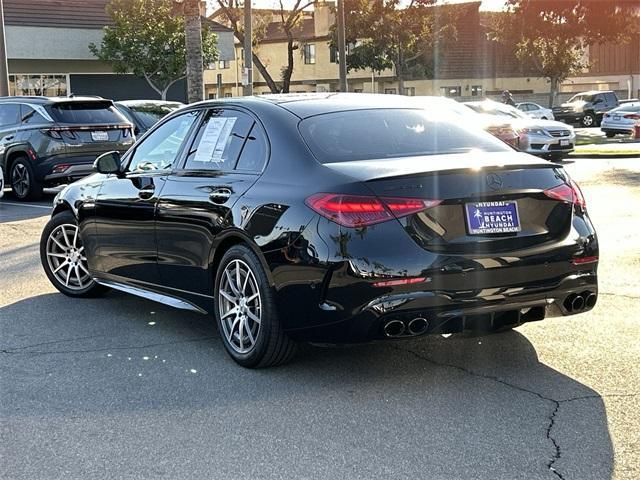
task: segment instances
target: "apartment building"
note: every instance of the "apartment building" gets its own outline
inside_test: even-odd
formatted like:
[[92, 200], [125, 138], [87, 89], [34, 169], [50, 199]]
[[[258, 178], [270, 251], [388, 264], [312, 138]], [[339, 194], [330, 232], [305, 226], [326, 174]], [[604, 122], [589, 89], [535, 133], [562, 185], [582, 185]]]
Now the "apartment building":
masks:
[[[465, 9], [459, 20], [457, 39], [441, 46], [434, 56], [433, 79], [416, 78], [405, 80], [405, 95], [442, 95], [469, 99], [497, 95], [506, 88], [515, 94], [516, 98], [544, 100], [550, 90], [546, 80], [537, 76], [534, 69], [518, 61], [509, 49], [487, 39], [487, 24], [492, 14], [480, 11], [480, 2], [471, 2], [459, 7]], [[334, 2], [322, 1], [317, 4], [314, 10], [306, 12], [295, 33], [298, 48], [295, 52], [295, 64], [291, 87], [292, 92], [338, 91], [338, 68], [336, 51], [330, 47], [330, 31], [335, 19], [333, 13]], [[631, 42], [624, 45], [610, 44], [591, 46], [587, 53], [591, 68], [580, 75], [568, 79], [561, 87], [561, 99], [575, 92], [594, 89], [618, 91], [621, 96], [640, 96], [640, 36], [636, 36]], [[242, 95], [243, 46], [236, 42], [234, 60], [221, 61], [205, 72], [206, 93], [209, 98], [237, 96]], [[274, 16], [255, 52], [276, 80], [280, 79], [280, 72], [287, 62], [287, 47], [286, 38], [274, 11]], [[355, 92], [398, 93], [398, 85], [392, 72], [351, 71], [348, 75], [348, 89]], [[265, 82], [254, 67], [254, 92], [259, 93], [271, 93]], [[218, 10], [209, 18], [224, 24], [224, 14]]]

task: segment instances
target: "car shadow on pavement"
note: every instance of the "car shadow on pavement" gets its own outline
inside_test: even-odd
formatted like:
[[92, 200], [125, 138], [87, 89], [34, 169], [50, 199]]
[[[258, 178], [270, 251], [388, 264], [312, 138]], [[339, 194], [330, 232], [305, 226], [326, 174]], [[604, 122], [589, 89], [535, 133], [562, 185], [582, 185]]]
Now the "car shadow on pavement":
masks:
[[[249, 466], [254, 460], [286, 478], [317, 478], [319, 465], [329, 465], [346, 478], [353, 469], [370, 479], [393, 471], [393, 478], [528, 478], [557, 478], [611, 479], [613, 452], [604, 404], [597, 392], [540, 362], [532, 343], [518, 331], [486, 336], [427, 336], [414, 341], [398, 341], [336, 347], [302, 346], [297, 357], [289, 365], [265, 370], [246, 370], [234, 364], [224, 352], [212, 320], [206, 316], [182, 311], [116, 292], [94, 299], [70, 299], [58, 293], [34, 296], [0, 308], [0, 382], [3, 386], [2, 407], [11, 444], [5, 447], [8, 472], [21, 471], [16, 459], [43, 443], [73, 445], [73, 456], [61, 464], [66, 454], [51, 447], [37, 457], [54, 477], [57, 471], [74, 471], [78, 457], [89, 459], [102, 440], [126, 460], [152, 464], [168, 451], [181, 452], [184, 444], [195, 457], [216, 454], [217, 468], [238, 468], [236, 477], [252, 477]], [[138, 459], [134, 445], [143, 435], [152, 436], [158, 450]], [[155, 418], [153, 425], [128, 431], [133, 418]], [[296, 461], [277, 463], [286, 456], [277, 448], [295, 445]], [[247, 471], [237, 466], [237, 450], [248, 451]], [[87, 431], [100, 431], [108, 424], [105, 440], [88, 435]], [[28, 428], [35, 428], [38, 434], [32, 438]], [[157, 424], [162, 426], [162, 435], [157, 435]], [[206, 439], [202, 446], [194, 438]]]
[[580, 181], [581, 185], [620, 185], [628, 187], [636, 187], [640, 185], [640, 170], [631, 170], [624, 168], [616, 168], [602, 171], [597, 178], [587, 181]]

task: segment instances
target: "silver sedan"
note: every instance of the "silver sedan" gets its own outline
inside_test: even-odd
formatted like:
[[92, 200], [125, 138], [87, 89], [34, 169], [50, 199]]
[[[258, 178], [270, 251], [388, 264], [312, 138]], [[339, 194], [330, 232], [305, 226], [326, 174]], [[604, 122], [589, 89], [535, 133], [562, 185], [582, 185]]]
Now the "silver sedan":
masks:
[[614, 109], [604, 114], [601, 124], [601, 130], [605, 133], [607, 137], [611, 138], [618, 134], [629, 134], [633, 132], [635, 125], [640, 122], [640, 103], [628, 103]]
[[538, 156], [553, 158], [562, 158], [574, 150], [576, 137], [573, 127], [558, 121], [536, 119], [532, 119], [516, 108], [511, 106], [489, 100], [477, 102], [466, 102], [465, 105], [480, 113], [495, 115], [506, 119], [509, 118], [513, 127], [519, 134], [519, 150]]

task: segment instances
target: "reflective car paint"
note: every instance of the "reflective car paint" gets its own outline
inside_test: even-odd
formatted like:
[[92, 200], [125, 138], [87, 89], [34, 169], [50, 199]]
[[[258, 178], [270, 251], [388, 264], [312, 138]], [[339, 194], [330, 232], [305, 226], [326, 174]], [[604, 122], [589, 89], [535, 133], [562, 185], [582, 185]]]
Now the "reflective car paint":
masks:
[[[216, 174], [185, 180], [177, 167], [159, 184], [157, 208], [132, 198], [145, 181], [158, 181], [154, 175], [117, 178], [96, 174], [66, 188], [56, 199], [55, 212], [68, 208], [77, 213], [93, 276], [177, 297], [211, 313], [214, 307], [213, 276], [222, 252], [231, 245], [242, 241], [258, 254], [276, 294], [279, 315], [289, 336], [301, 340], [348, 342], [385, 338], [384, 325], [391, 320], [428, 319], [427, 332], [452, 332], [480, 324], [498, 327], [503, 322], [514, 325], [551, 316], [577, 313], [568, 308], [572, 295], [597, 294], [597, 261], [573, 262], [598, 256], [598, 240], [584, 207], [560, 201], [555, 205], [543, 196], [545, 189], [570, 182], [562, 168], [517, 152], [485, 154], [436, 155], [399, 161], [396, 171], [385, 161], [353, 162], [360, 165], [322, 165], [315, 161], [296, 130], [301, 117], [346, 108], [372, 108], [372, 98], [328, 95], [298, 100], [258, 98], [202, 103], [189, 108], [230, 107], [244, 109], [259, 119], [269, 140], [270, 156], [265, 170], [254, 174], [231, 173], [228, 179]], [[382, 195], [444, 199], [442, 209], [360, 228], [345, 228], [315, 213], [303, 201], [316, 192], [340, 192], [355, 195]], [[437, 225], [463, 211], [464, 202], [500, 197], [521, 198], [523, 202], [539, 202], [541, 216], [520, 234], [498, 238], [487, 236], [471, 237], [461, 230], [452, 237], [438, 233]], [[97, 192], [123, 182], [121, 199], [131, 198], [131, 208], [105, 205], [102, 217], [108, 241], [95, 233]], [[243, 186], [227, 206], [214, 205], [197, 194], [221, 183]], [[487, 181], [489, 174], [500, 176], [501, 187]], [[392, 282], [412, 278], [425, 279], [414, 283]], [[94, 260], [112, 256], [104, 266]], [[154, 252], [152, 236], [156, 235], [158, 248]], [[137, 269], [135, 278], [127, 277]]]

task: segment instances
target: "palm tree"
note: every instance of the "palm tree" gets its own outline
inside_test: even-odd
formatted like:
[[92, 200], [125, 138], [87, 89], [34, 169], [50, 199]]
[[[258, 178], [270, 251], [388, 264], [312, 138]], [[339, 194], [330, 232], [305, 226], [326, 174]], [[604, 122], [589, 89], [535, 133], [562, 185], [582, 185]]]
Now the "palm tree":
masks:
[[187, 97], [189, 103], [200, 101], [204, 99], [203, 70], [202, 36], [201, 27], [200, 4], [200, 0], [184, 0], [185, 33], [186, 59]]

